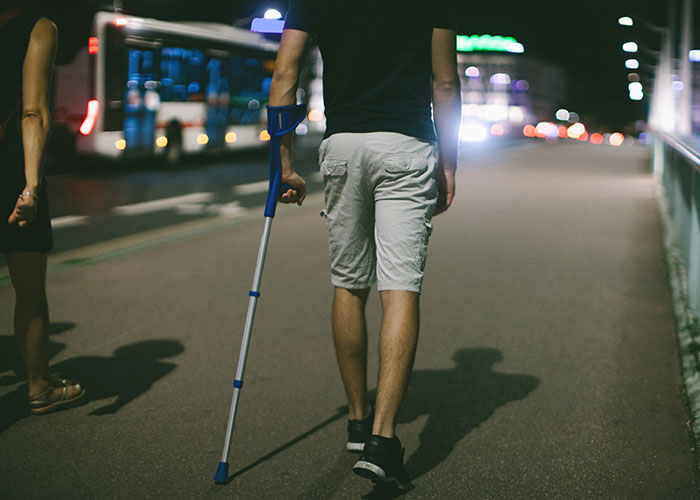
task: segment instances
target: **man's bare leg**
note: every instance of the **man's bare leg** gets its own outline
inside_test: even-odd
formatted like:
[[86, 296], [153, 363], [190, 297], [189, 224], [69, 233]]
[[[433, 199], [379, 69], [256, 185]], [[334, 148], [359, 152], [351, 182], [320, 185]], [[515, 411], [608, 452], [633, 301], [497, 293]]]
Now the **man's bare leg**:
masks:
[[408, 385], [415, 357], [419, 328], [419, 293], [399, 290], [388, 290], [380, 292], [383, 313], [379, 344], [379, 360], [380, 364], [375, 415], [372, 434], [390, 438], [394, 436], [396, 416]]
[[334, 295], [332, 323], [337, 359], [349, 406], [349, 419], [362, 419], [367, 417], [371, 410], [367, 396], [367, 332], [365, 318], [365, 306], [370, 289], [353, 290], [336, 287]]

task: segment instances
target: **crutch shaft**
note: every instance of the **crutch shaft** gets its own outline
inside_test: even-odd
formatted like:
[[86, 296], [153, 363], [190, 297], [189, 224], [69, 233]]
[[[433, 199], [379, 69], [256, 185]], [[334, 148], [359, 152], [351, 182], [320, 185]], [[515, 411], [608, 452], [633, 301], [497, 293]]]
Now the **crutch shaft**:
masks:
[[249, 293], [250, 297], [237, 368], [231, 407], [229, 417], [227, 431], [221, 462], [227, 462], [230, 449], [231, 439], [235, 422], [240, 390], [242, 387], [246, 361], [250, 342], [257, 302], [261, 282], [264, 263], [268, 246], [270, 232], [272, 221], [272, 217], [266, 217], [255, 269], [251, 291]]

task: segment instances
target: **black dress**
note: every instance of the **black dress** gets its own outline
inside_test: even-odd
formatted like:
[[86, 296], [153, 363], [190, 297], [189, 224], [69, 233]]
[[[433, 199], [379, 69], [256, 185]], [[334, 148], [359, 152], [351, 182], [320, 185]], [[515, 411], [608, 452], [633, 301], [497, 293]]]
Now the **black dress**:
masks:
[[0, 144], [0, 253], [18, 251], [49, 252], [53, 245], [46, 181], [44, 178], [39, 192], [38, 213], [34, 221], [22, 229], [16, 223], [9, 224], [8, 219], [14, 208], [18, 198], [26, 184], [24, 172], [24, 155], [20, 127], [22, 88], [22, 72], [24, 60], [32, 29], [39, 18], [35, 13], [27, 12], [14, 18], [0, 28], [0, 67], [2, 71], [0, 78], [0, 120], [4, 121], [13, 113], [12, 117], [6, 128], [5, 137]]

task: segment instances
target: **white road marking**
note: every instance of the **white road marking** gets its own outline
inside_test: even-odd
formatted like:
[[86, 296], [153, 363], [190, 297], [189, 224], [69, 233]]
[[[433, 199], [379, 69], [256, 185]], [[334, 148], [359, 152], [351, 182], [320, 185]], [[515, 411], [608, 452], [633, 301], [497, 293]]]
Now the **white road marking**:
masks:
[[260, 193], [267, 192], [269, 184], [269, 181], [265, 181], [255, 182], [251, 183], [238, 185], [234, 186], [232, 191], [234, 195], [240, 195], [255, 194]]
[[247, 209], [242, 206], [239, 202], [235, 201], [226, 204], [220, 203], [205, 204], [201, 203], [194, 203], [182, 204], [175, 207], [176, 213], [180, 215], [208, 215], [230, 217], [238, 217], [247, 212]]
[[179, 215], [200, 215], [204, 213], [206, 205], [201, 203], [186, 203], [175, 206], [175, 212]]
[[68, 215], [51, 219], [51, 224], [54, 229], [70, 227], [87, 224], [89, 220], [89, 216]]
[[183, 205], [197, 203], [204, 203], [212, 201], [214, 197], [214, 193], [208, 192], [200, 192], [168, 198], [139, 203], [114, 207], [111, 212], [120, 215], [128, 215], [126, 216], [137, 215], [174, 208], [179, 205]]
[[245, 215], [249, 210], [241, 206], [239, 202], [234, 201], [234, 202], [218, 205], [220, 204], [213, 204], [207, 207], [207, 211], [212, 214], [225, 217], [233, 217], [231, 218], [239, 217]]

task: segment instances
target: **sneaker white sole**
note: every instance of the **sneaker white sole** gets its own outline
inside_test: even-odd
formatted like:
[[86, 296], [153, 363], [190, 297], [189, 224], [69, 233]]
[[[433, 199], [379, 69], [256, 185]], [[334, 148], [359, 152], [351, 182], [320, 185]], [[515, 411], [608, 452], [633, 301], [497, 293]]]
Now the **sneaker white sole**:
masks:
[[365, 443], [353, 442], [347, 442], [346, 446], [346, 450], [352, 452], [359, 452], [364, 451], [364, 447]]
[[353, 472], [360, 476], [371, 480], [376, 483], [384, 483], [393, 482], [399, 490], [406, 491], [412, 488], [412, 484], [410, 482], [406, 483], [401, 482], [397, 477], [387, 477], [385, 471], [380, 467], [370, 462], [359, 460], [353, 467]]

